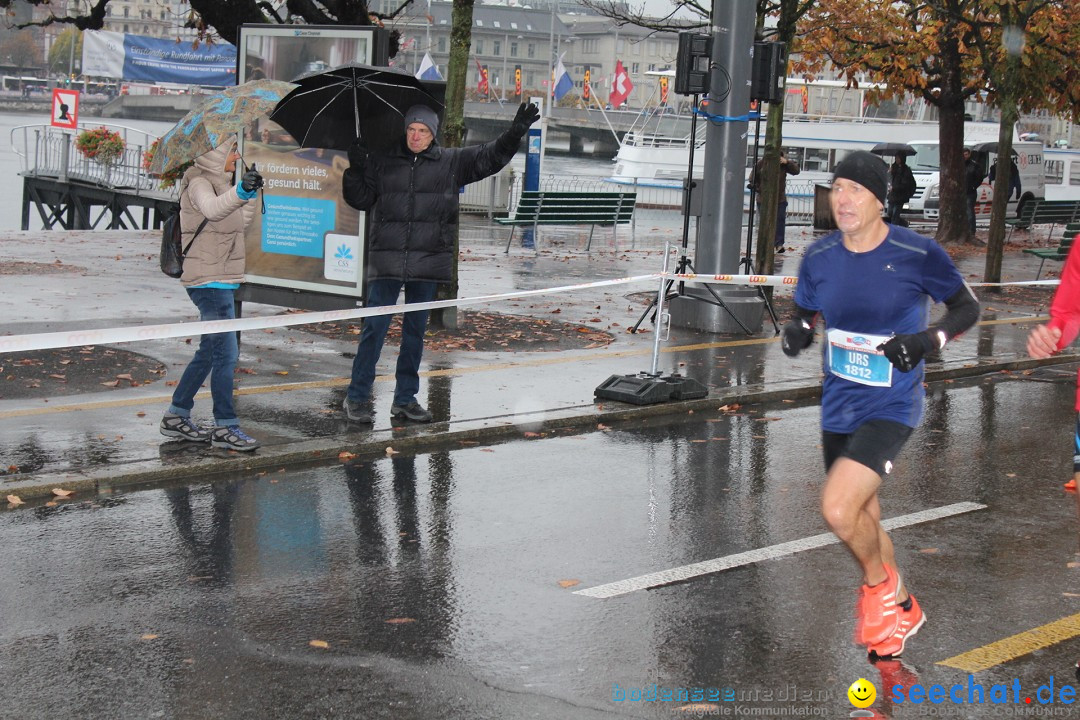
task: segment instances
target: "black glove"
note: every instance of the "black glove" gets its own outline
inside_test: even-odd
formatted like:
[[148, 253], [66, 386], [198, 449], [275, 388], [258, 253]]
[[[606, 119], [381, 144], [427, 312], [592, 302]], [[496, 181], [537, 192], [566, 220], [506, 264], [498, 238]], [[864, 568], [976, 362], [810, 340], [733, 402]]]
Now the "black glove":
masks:
[[902, 372], [910, 372], [921, 362], [925, 355], [935, 347], [935, 342], [928, 332], [919, 332], [921, 333], [897, 335], [876, 347], [888, 358], [892, 365]]
[[241, 186], [244, 191], [249, 193], [263, 187], [264, 181], [260, 173], [256, 169], [251, 169], [244, 173], [241, 180]]
[[522, 103], [519, 107], [511, 126], [510, 131], [518, 137], [523, 137], [528, 131], [529, 127], [539, 119], [540, 115], [540, 110], [534, 103]]
[[369, 151], [362, 138], [357, 138], [349, 148], [347, 153], [349, 162], [352, 169], [362, 172], [368, 156]]
[[795, 357], [812, 343], [814, 334], [814, 329], [809, 323], [800, 318], [794, 318], [784, 325], [781, 334], [781, 346], [784, 353], [790, 357]]

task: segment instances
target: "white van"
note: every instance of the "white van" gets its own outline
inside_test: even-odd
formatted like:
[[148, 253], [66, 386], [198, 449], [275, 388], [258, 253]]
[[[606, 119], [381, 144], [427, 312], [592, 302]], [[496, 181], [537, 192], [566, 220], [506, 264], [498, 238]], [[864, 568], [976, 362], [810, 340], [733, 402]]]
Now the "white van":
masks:
[[[918, 141], [907, 143], [917, 150], [916, 155], [908, 158], [908, 164], [911, 168], [917, 184], [917, 191], [906, 206], [905, 212], [920, 215], [927, 219], [936, 221], [939, 216], [940, 200], [940, 162], [939, 141]], [[1033, 198], [1045, 198], [1045, 181], [1043, 156], [1044, 148], [1040, 142], [1014, 141], [1013, 146], [1020, 175], [1021, 189], [1019, 201], [1014, 190], [1009, 199], [1008, 214], [1015, 214], [1018, 204]], [[982, 164], [983, 180], [978, 192], [976, 203], [976, 218], [989, 218], [991, 210], [993, 189], [987, 177], [996, 157], [994, 153], [975, 153], [976, 160]]]

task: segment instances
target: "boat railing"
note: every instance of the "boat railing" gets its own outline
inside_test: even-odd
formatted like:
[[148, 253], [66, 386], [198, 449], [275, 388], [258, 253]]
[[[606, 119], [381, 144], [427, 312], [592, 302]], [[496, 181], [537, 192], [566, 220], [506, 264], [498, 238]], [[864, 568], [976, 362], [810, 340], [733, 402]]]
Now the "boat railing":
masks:
[[[77, 132], [42, 124], [18, 126], [10, 130], [10, 148], [20, 158], [21, 174], [77, 181], [109, 188], [176, 198], [179, 188], [159, 189], [160, 180], [147, 174], [143, 167], [144, 153], [158, 137], [141, 130], [125, 126], [98, 122], [94, 123], [80, 123]], [[77, 137], [82, 131], [102, 127], [119, 134], [124, 141], [124, 151], [113, 161], [105, 164], [84, 156], [75, 147]]]

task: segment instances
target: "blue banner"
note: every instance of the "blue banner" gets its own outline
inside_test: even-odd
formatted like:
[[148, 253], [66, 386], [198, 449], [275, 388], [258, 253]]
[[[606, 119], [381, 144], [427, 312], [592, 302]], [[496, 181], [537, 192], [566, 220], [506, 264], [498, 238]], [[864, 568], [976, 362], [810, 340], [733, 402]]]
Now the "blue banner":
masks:
[[237, 50], [235, 46], [224, 42], [212, 44], [201, 43], [194, 50], [190, 41], [178, 42], [174, 40], [105, 31], [85, 31], [84, 37], [82, 74], [94, 77], [108, 77], [137, 82], [188, 84], [226, 87], [236, 85]]

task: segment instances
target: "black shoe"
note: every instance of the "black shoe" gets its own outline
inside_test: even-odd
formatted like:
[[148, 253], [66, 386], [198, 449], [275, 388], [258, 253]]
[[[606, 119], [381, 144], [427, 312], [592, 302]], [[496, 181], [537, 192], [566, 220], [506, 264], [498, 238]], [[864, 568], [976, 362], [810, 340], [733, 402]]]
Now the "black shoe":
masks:
[[357, 403], [345, 398], [343, 404], [343, 408], [347, 417], [350, 421], [369, 424], [373, 424], [374, 421], [373, 412], [369, 404], [365, 403]]
[[782, 254], [786, 252], [786, 250], [784, 246], [780, 246], [775, 248], [775, 254]]
[[391, 407], [391, 416], [395, 418], [401, 418], [415, 422], [424, 423], [428, 423], [432, 421], [433, 417], [431, 413], [423, 407], [417, 401], [413, 401], [405, 406], [394, 404]]

